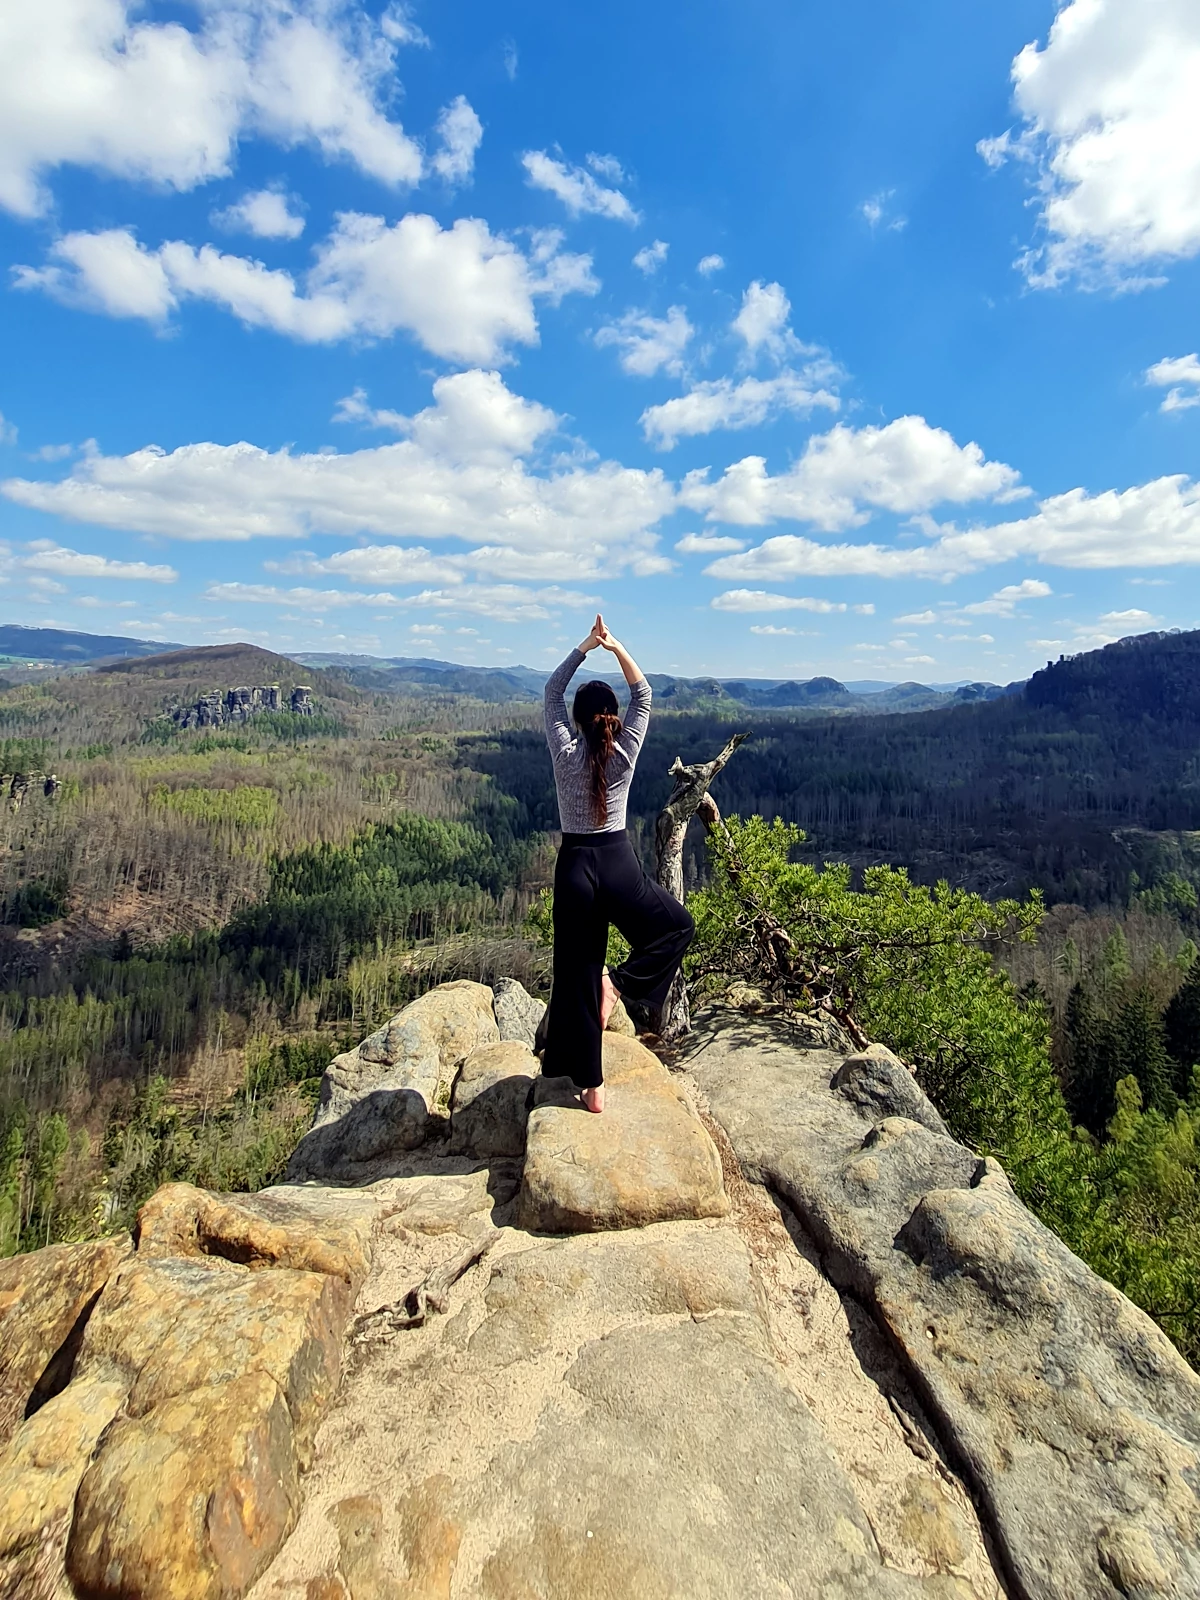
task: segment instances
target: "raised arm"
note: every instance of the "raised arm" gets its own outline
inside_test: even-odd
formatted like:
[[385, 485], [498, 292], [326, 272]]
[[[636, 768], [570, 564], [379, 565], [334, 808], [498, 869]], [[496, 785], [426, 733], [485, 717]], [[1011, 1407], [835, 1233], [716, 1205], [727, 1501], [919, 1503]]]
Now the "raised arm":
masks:
[[569, 683], [588, 653], [597, 647], [599, 640], [594, 627], [585, 640], [564, 659], [547, 680], [544, 692], [544, 723], [547, 742], [554, 759], [574, 742], [575, 734], [566, 708], [565, 695]]
[[636, 760], [648, 726], [652, 696], [650, 686], [631, 655], [604, 625], [602, 617], [598, 617], [596, 633], [600, 644], [616, 656], [630, 689], [630, 702], [617, 743], [631, 761]]

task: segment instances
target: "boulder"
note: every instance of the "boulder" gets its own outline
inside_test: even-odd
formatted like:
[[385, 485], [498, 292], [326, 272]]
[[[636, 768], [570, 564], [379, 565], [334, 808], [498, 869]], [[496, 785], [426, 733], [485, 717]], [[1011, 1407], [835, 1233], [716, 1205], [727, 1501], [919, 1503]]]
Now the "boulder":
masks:
[[528, 993], [519, 981], [509, 978], [498, 978], [494, 986], [494, 1011], [501, 1041], [515, 1041], [525, 1044], [530, 1050], [534, 1049], [539, 1025], [546, 1012], [546, 1003]]
[[873, 1044], [862, 1051], [848, 1056], [832, 1077], [831, 1085], [864, 1116], [879, 1119], [896, 1115], [919, 1123], [935, 1133], [948, 1136], [949, 1131], [940, 1114], [921, 1090], [907, 1066], [885, 1046]]
[[87, 1316], [110, 1277], [130, 1252], [128, 1235], [76, 1245], [58, 1245], [0, 1262], [0, 1448], [11, 1438], [26, 1413], [57, 1393], [68, 1381]]
[[167, 1257], [216, 1257], [257, 1269], [285, 1267], [338, 1277], [355, 1293], [371, 1268], [371, 1238], [377, 1206], [340, 1191], [291, 1187], [272, 1188], [254, 1195], [220, 1196], [182, 1182], [162, 1186], [139, 1211], [135, 1233], [139, 1260]]
[[481, 1157], [517, 1157], [524, 1153], [529, 1094], [539, 1071], [539, 1062], [526, 1043], [513, 1039], [479, 1047], [465, 1058], [452, 1092], [450, 1153]]
[[291, 1415], [282, 1389], [262, 1370], [165, 1399], [143, 1414], [120, 1417], [106, 1432], [101, 1448], [81, 1480], [66, 1555], [66, 1569], [80, 1600], [221, 1600], [244, 1593], [268, 1563], [296, 1520], [299, 1498]]
[[449, 1111], [451, 1083], [460, 1061], [478, 1046], [499, 1041], [491, 988], [474, 982], [456, 981], [439, 986], [418, 998], [350, 1052], [337, 1056], [324, 1073], [314, 1125], [300, 1142], [287, 1168], [288, 1178], [358, 1176], [358, 1170], [390, 1154], [420, 1146], [430, 1131], [431, 1120], [443, 1123]]
[[[1101, 1600], [1200, 1593], [1200, 1381], [1151, 1319], [1095, 1274], [1021, 1204], [995, 1161], [982, 1161], [947, 1135], [918, 1088], [872, 1062], [795, 1050], [784, 1028], [744, 1020], [710, 1023], [692, 1042], [688, 1065], [747, 1174], [786, 1195], [817, 1242], [830, 1278], [865, 1299], [906, 1361], [910, 1383], [923, 1398], [950, 1449], [967, 1470], [1008, 1570], [1013, 1592], [1030, 1600]], [[904, 1102], [906, 1115], [879, 1114]]]
[[317, 1424], [340, 1379], [343, 1332], [353, 1304], [349, 1289], [340, 1278], [289, 1269], [255, 1272], [219, 1261], [170, 1258], [143, 1260], [135, 1259], [108, 1284], [88, 1324], [78, 1359], [79, 1375], [127, 1382], [129, 1416], [139, 1419], [165, 1400], [254, 1374], [266, 1374], [281, 1392], [292, 1416], [300, 1460], [306, 1463]]
[[519, 1225], [535, 1232], [584, 1232], [640, 1226], [659, 1221], [724, 1215], [728, 1209], [716, 1148], [657, 1058], [635, 1039], [607, 1033], [604, 1040], [603, 1068], [607, 1091], [605, 1112], [598, 1116], [583, 1110], [571, 1080], [539, 1078], [535, 1085], [535, 1106], [528, 1121], [525, 1165], [518, 1205]]
[[[644, 1600], [773, 1600], [868, 1595], [874, 1600], [928, 1600], [965, 1591], [887, 1569], [850, 1481], [805, 1405], [786, 1381], [756, 1323], [717, 1311], [701, 1319], [625, 1327], [585, 1345], [565, 1375], [563, 1397], [545, 1408], [531, 1437], [506, 1445], [488, 1470], [451, 1501], [450, 1516], [464, 1532], [458, 1592], [487, 1596], [605, 1600], [621, 1594]], [[479, 1566], [478, 1577], [462, 1571], [469, 1542]]]
[[34, 1581], [38, 1562], [53, 1552], [59, 1563], [77, 1488], [100, 1435], [115, 1417], [126, 1396], [126, 1384], [121, 1381], [92, 1380], [72, 1383], [21, 1424], [8, 1446], [0, 1455], [0, 1594], [13, 1595], [35, 1592]]

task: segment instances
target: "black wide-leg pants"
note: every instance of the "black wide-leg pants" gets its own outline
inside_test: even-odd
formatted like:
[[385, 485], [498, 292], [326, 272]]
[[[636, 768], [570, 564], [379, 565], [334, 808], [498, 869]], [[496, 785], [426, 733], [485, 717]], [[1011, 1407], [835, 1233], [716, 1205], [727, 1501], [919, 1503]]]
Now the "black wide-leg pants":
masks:
[[646, 875], [624, 830], [591, 834], [564, 834], [555, 869], [553, 914], [554, 936], [554, 973], [542, 1070], [545, 1076], [570, 1076], [581, 1089], [602, 1084], [600, 1010], [602, 977], [610, 922], [632, 945], [628, 959], [609, 975], [622, 996], [654, 1007], [663, 1004], [695, 930], [692, 917], [681, 903]]

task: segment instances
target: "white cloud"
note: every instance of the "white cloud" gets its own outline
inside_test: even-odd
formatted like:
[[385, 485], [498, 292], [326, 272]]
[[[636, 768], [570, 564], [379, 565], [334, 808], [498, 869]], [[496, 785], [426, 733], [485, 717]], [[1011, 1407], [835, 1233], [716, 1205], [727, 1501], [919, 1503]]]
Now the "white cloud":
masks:
[[1017, 604], [1025, 600], [1049, 597], [1053, 592], [1049, 584], [1037, 579], [1025, 579], [1018, 583], [1004, 586], [990, 597], [984, 600], [963, 605], [960, 609], [962, 615], [996, 615], [1004, 617], [1012, 616]]
[[446, 629], [438, 624], [411, 624], [409, 631], [412, 635], [427, 636], [445, 635]]
[[1192, 0], [1074, 0], [1060, 8], [1043, 49], [1030, 42], [1013, 61], [1014, 100], [1023, 120], [1022, 132], [980, 142], [980, 152], [993, 167], [1011, 156], [1034, 164], [1041, 222], [1049, 242], [1026, 253], [1020, 263], [1033, 284], [1048, 287], [1075, 275], [1085, 284], [1153, 281], [1145, 274], [1163, 263], [1190, 257], [1200, 251], [1200, 11]]
[[[1200, 484], [1176, 474], [1122, 491], [1109, 490], [1092, 496], [1080, 488], [1043, 500], [1034, 514], [1017, 520], [963, 530], [924, 518], [915, 519], [930, 541], [922, 546], [886, 546], [875, 543], [827, 545], [795, 535], [779, 535], [742, 554], [721, 558], [705, 571], [719, 578], [777, 580], [795, 577], [865, 575], [884, 577], [945, 579], [1025, 556], [1051, 566], [1094, 570], [1200, 564]], [[695, 509], [698, 502], [686, 479], [681, 501]], [[700, 481], [710, 497], [716, 491]], [[750, 520], [726, 514], [726, 520]]]
[[656, 318], [645, 312], [629, 311], [614, 324], [603, 326], [594, 336], [597, 346], [617, 346], [621, 368], [631, 375], [650, 377], [661, 371], [674, 375], [682, 371], [684, 351], [694, 331], [682, 307], [671, 306], [665, 318]]
[[1187, 409], [1200, 405], [1200, 359], [1195, 352], [1178, 358], [1166, 358], [1150, 366], [1144, 375], [1146, 383], [1152, 386], [1169, 388], [1159, 408], [1163, 412]]
[[893, 618], [896, 623], [920, 626], [932, 625], [942, 619], [932, 610], [926, 610], [916, 613], [910, 613]]
[[213, 222], [232, 231], [244, 231], [261, 238], [278, 239], [296, 239], [303, 232], [305, 225], [303, 216], [293, 213], [289, 208], [287, 196], [279, 190], [269, 188], [247, 193], [238, 202], [213, 214]]
[[93, 579], [115, 579], [125, 581], [147, 581], [161, 584], [177, 582], [179, 573], [169, 566], [114, 560], [98, 555], [83, 553], [57, 545], [50, 541], [35, 541], [28, 547], [32, 553], [20, 559], [18, 565], [25, 569], [58, 577], [75, 577]]
[[823, 386], [838, 370], [827, 362], [816, 362], [799, 371], [789, 368], [768, 379], [748, 377], [736, 382], [727, 378], [695, 384], [687, 393], [646, 409], [640, 418], [645, 438], [659, 449], [672, 450], [680, 437], [704, 435], [720, 429], [735, 430], [762, 424], [770, 418], [785, 413], [805, 415], [818, 405], [836, 411], [840, 404], [837, 394]]
[[405, 422], [406, 439], [345, 454], [271, 452], [248, 443], [185, 445], [169, 453], [152, 446], [125, 456], [85, 455], [60, 482], [9, 479], [0, 490], [11, 501], [94, 525], [192, 540], [237, 540], [259, 537], [303, 538], [310, 532], [389, 539], [454, 540], [480, 548], [494, 569], [504, 561], [558, 561], [557, 570], [585, 576], [619, 572], [655, 552], [654, 524], [674, 509], [674, 490], [659, 470], [643, 471], [591, 459], [557, 461], [545, 470], [532, 470], [523, 457], [558, 424], [553, 413], [510, 392], [496, 373], [473, 371], [441, 377], [433, 385], [433, 404]]
[[763, 636], [781, 636], [796, 637], [798, 631], [794, 629], [767, 624], [752, 624], [749, 630], [752, 634]]
[[283, 146], [315, 145], [327, 159], [346, 160], [388, 184], [415, 184], [423, 171], [420, 147], [380, 108], [394, 81], [396, 44], [403, 42], [387, 17], [378, 22], [354, 0], [207, 0], [197, 31], [174, 21], [135, 20], [135, 8], [121, 0], [44, 0], [37, 6], [10, 4], [0, 8], [0, 204], [23, 217], [43, 214], [51, 204], [44, 176], [66, 163], [185, 190], [231, 171], [239, 138], [258, 134]]
[[388, 593], [365, 593], [342, 590], [317, 590], [305, 587], [280, 588], [269, 585], [248, 584], [234, 581], [209, 585], [203, 597], [215, 603], [286, 604], [299, 611], [321, 613], [329, 609], [362, 604], [394, 606], [398, 604], [396, 597]]
[[[8, 445], [15, 444], [18, 436], [18, 429], [12, 424], [0, 412], [0, 445]], [[42, 447], [52, 449], [57, 447]]]
[[673, 547], [682, 554], [716, 554], [739, 550], [745, 547], [745, 540], [723, 535], [696, 533], [685, 534]]
[[848, 610], [847, 604], [808, 597], [793, 597], [759, 590], [737, 589], [715, 596], [710, 603], [713, 609], [742, 613], [756, 613], [789, 610], [801, 610], [822, 614], [844, 613]]
[[302, 294], [289, 271], [268, 269], [259, 261], [173, 240], [150, 252], [125, 229], [67, 234], [52, 247], [53, 263], [41, 269], [16, 268], [18, 287], [43, 290], [68, 303], [161, 324], [185, 298], [204, 299], [224, 307], [249, 326], [265, 327], [303, 342], [331, 342], [352, 337], [388, 337], [401, 329], [410, 333], [433, 354], [464, 364], [505, 360], [509, 345], [537, 343], [536, 297], [558, 302], [568, 292], [594, 293], [600, 287], [590, 273], [591, 257], [561, 253], [561, 234], [536, 235], [528, 256], [478, 219], [459, 219], [445, 230], [429, 215], [411, 213], [389, 228], [381, 217], [344, 212], [317, 251]]
[[620, 190], [603, 186], [586, 168], [569, 165], [548, 155], [545, 151], [530, 151], [523, 154], [522, 161], [530, 186], [552, 193], [565, 205], [571, 215], [593, 214], [632, 224], [640, 222], [640, 216]]
[[734, 332], [744, 341], [748, 356], [753, 358], [764, 352], [778, 359], [803, 348], [792, 332], [788, 322], [791, 306], [782, 286], [774, 282], [765, 284], [755, 279], [744, 293], [741, 307], [732, 324]]
[[440, 113], [435, 129], [440, 145], [430, 162], [433, 171], [449, 183], [462, 183], [472, 176], [476, 152], [482, 140], [483, 128], [479, 117], [463, 95], [459, 95]]
[[544, 620], [565, 610], [578, 611], [593, 608], [600, 604], [599, 597], [553, 586], [535, 590], [523, 589], [513, 585], [464, 585], [460, 588], [444, 591], [426, 590], [404, 600], [401, 604], [433, 609], [450, 613], [485, 616], [501, 622]]
[[1136, 608], [1131, 608], [1125, 610], [1108, 612], [1099, 618], [1101, 624], [1117, 625], [1137, 627], [1148, 627], [1156, 621], [1154, 615], [1144, 610]]
[[886, 231], [897, 232], [902, 231], [907, 225], [907, 218], [899, 214], [888, 217], [890, 200], [894, 197], [895, 189], [886, 189], [870, 197], [860, 205], [859, 211], [873, 233], [887, 217]]
[[632, 264], [645, 275], [651, 276], [666, 262], [669, 246], [666, 242], [656, 239], [653, 243], [640, 249], [632, 259]]
[[515, 42], [511, 38], [504, 40], [502, 56], [504, 69], [510, 82], [515, 81], [519, 65], [519, 53]]
[[[1021, 493], [1018, 472], [1001, 462], [988, 461], [976, 443], [959, 446], [946, 431], [932, 427], [920, 416], [905, 416], [883, 427], [851, 428], [843, 424], [810, 439], [801, 458], [782, 475], [769, 476], [764, 458], [752, 455], [730, 466], [715, 484], [708, 483], [706, 469], [687, 474], [679, 498], [690, 509], [706, 512], [710, 519], [752, 526], [783, 518], [808, 522], [828, 531], [859, 525], [869, 519], [868, 507], [908, 514], [924, 511], [939, 503], [990, 499], [1007, 500]], [[749, 563], [754, 553], [733, 559]]]
[[703, 276], [710, 276], [724, 269], [725, 265], [724, 258], [718, 254], [714, 253], [703, 256], [697, 266], [697, 271]]

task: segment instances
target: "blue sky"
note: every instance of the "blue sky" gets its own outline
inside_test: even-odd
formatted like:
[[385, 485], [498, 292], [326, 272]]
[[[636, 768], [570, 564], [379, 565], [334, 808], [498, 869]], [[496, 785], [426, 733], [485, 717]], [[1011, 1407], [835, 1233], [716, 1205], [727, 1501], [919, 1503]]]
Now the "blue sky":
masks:
[[1073, 0], [1073, 4], [697, 3], [689, 7], [450, 3], [399, 8], [337, 0], [203, 0], [193, 5], [47, 0], [0, 15], [0, 245], [6, 261], [0, 501], [4, 619], [168, 639], [550, 666], [598, 607], [651, 671], [1008, 681], [1058, 655], [1151, 627], [1199, 626], [1200, 477], [1200, 13], [1193, 0]]

